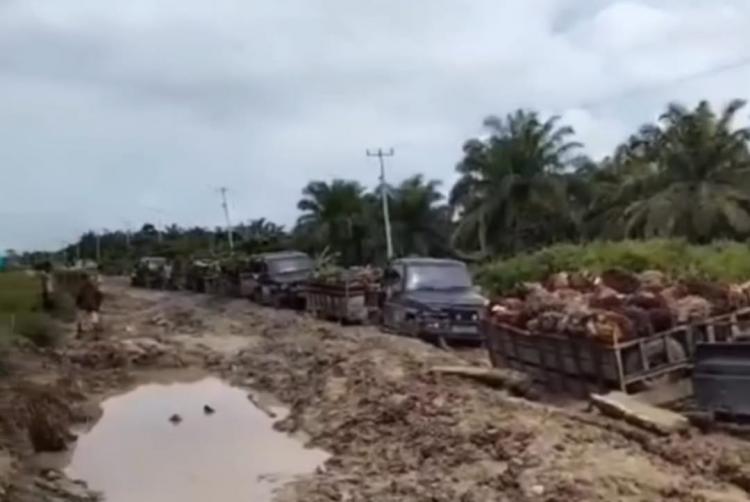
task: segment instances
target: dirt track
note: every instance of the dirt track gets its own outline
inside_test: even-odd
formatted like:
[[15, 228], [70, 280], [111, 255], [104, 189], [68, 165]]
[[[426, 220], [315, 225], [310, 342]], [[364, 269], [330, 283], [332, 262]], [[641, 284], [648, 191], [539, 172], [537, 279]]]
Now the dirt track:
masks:
[[61, 349], [39, 352], [27, 350], [15, 356], [16, 370], [0, 384], [0, 501], [74, 501], [93, 500], [82, 486], [71, 483], [55, 471], [42, 471], [33, 460], [29, 429], [37, 440], [65, 441], [69, 426], [77, 421], [96, 418], [96, 407], [90, 403], [143, 379], [142, 372], [175, 368], [202, 368], [250, 390], [270, 392], [290, 407], [290, 415], [276, 424], [283, 431], [305, 431], [311, 443], [334, 454], [322, 470], [284, 490], [279, 499], [313, 501], [612, 501], [719, 501], [750, 500], [749, 443], [719, 434], [703, 434], [697, 431], [674, 437], [659, 437], [598, 415], [527, 401], [464, 379], [435, 376], [428, 371], [433, 365], [483, 364], [481, 353], [451, 354], [414, 340], [381, 334], [371, 328], [345, 328], [308, 319], [293, 313], [260, 308], [241, 300], [223, 300], [188, 294], [132, 290], [116, 282], [108, 282], [105, 309], [106, 330], [101, 340], [71, 340]]

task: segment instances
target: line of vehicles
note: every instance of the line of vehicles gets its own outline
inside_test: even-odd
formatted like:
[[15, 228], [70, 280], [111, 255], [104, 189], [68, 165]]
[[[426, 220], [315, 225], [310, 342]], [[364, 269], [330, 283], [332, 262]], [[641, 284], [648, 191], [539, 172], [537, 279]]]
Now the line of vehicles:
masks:
[[130, 277], [133, 286], [163, 289], [185, 289], [197, 292], [249, 298], [262, 305], [306, 310], [317, 317], [347, 323], [354, 322], [379, 324], [384, 330], [422, 338], [439, 343], [462, 342], [479, 343], [484, 339], [480, 329], [480, 320], [487, 302], [473, 282], [465, 263], [456, 260], [432, 258], [403, 258], [394, 260], [381, 271], [368, 267], [347, 269], [325, 276], [317, 273], [312, 257], [297, 251], [282, 251], [221, 260], [196, 260], [186, 264], [179, 264], [160, 257], [146, 257], [139, 261]]
[[532, 333], [496, 322], [488, 313], [489, 302], [472, 282], [471, 274], [464, 263], [456, 260], [419, 257], [394, 259], [383, 269], [360, 267], [322, 272], [310, 256], [295, 250], [218, 260], [195, 260], [189, 263], [179, 263], [156, 257], [142, 258], [134, 269], [131, 279], [134, 286], [164, 289], [184, 289], [204, 293], [248, 298], [263, 305], [304, 310], [318, 318], [344, 323], [377, 324], [383, 331], [416, 337], [441, 345], [456, 343], [486, 344], [493, 366], [515, 368], [531, 374], [548, 387], [580, 395], [594, 390], [613, 389], [629, 392], [651, 391], [692, 374], [692, 386], [699, 405], [712, 414], [750, 414], [750, 309], [681, 326], [646, 337], [603, 346], [594, 339], [561, 335], [557, 333]]

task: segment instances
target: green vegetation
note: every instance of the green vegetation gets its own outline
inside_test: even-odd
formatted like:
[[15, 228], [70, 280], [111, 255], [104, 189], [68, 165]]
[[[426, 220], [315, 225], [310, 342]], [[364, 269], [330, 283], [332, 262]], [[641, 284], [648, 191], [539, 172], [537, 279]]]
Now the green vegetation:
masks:
[[[52, 317], [46, 313], [42, 311], [39, 278], [24, 271], [0, 273], [0, 346], [0, 355], [5, 353], [13, 336], [23, 336], [38, 346], [52, 346], [60, 339], [60, 332]], [[55, 308], [52, 314], [57, 318], [70, 320], [74, 314], [74, 307], [70, 296], [59, 291], [55, 296]]]
[[15, 329], [16, 333], [32, 342], [35, 345], [39, 347], [50, 347], [55, 345], [60, 341], [61, 337], [60, 329], [49, 315], [43, 313], [36, 312], [32, 313], [27, 313], [19, 315], [17, 319]]
[[[489, 116], [484, 122], [484, 135], [469, 140], [456, 153], [458, 178], [445, 199], [437, 182], [418, 174], [385, 189], [390, 203], [394, 246], [397, 255], [457, 256], [477, 263], [520, 254], [511, 261], [516, 270], [496, 264], [483, 267], [483, 278], [494, 269], [501, 288], [514, 278], [530, 278], [551, 269], [570, 268], [564, 260], [577, 263], [580, 248], [588, 250], [581, 266], [597, 267], [611, 262], [628, 268], [652, 266], [718, 277], [745, 278], [744, 245], [717, 244], [721, 252], [708, 251], [716, 247], [701, 247], [718, 240], [747, 241], [750, 237], [750, 129], [734, 127], [733, 120], [746, 104], [736, 99], [717, 112], [704, 100], [691, 109], [671, 103], [656, 122], [642, 126], [605, 158], [595, 161], [586, 157], [573, 129], [555, 117], [543, 118], [533, 110], [519, 110], [504, 116]], [[313, 180], [302, 187], [298, 207], [302, 214], [294, 227], [288, 230], [262, 218], [234, 226], [234, 239], [240, 251], [250, 253], [295, 248], [317, 255], [324, 250], [342, 265], [383, 264], [386, 255], [380, 189], [370, 190], [351, 180]], [[105, 270], [122, 270], [137, 257], [152, 255], [172, 257], [219, 255], [227, 252], [227, 236], [221, 229], [181, 228], [173, 225], [161, 230], [147, 223], [134, 234], [121, 231], [83, 235], [78, 243], [59, 252], [58, 256], [95, 258], [99, 248]], [[623, 242], [620, 246], [601, 241], [684, 239], [664, 244]], [[554, 248], [528, 257], [522, 255], [550, 246]], [[26, 255], [27, 262], [42, 258], [43, 254]]]
[[555, 245], [539, 251], [489, 263], [479, 268], [477, 272], [478, 281], [489, 292], [497, 294], [507, 291], [523, 281], [540, 281], [555, 272], [585, 270], [594, 273], [599, 273], [607, 269], [616, 268], [636, 272], [647, 270], [660, 270], [675, 278], [696, 277], [731, 282], [750, 281], [750, 245], [728, 241], [704, 245], [693, 245], [684, 240], [658, 240], [608, 242], [600, 241], [580, 245], [568, 244]]
[[2, 323], [9, 324], [10, 315], [31, 312], [37, 310], [41, 307], [40, 288], [39, 279], [25, 272], [5, 272], [0, 274], [0, 319], [3, 319]]

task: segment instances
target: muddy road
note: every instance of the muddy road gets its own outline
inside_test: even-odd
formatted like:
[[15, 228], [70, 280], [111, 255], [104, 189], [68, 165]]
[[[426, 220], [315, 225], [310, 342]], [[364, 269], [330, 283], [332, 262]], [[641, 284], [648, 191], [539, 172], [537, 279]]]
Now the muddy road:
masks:
[[[379, 333], [375, 328], [345, 327], [315, 321], [295, 313], [261, 308], [240, 300], [219, 299], [185, 293], [167, 293], [130, 289], [119, 281], [107, 281], [104, 317], [105, 329], [99, 338], [77, 339], [71, 334], [60, 348], [45, 350], [22, 348], [13, 353], [11, 375], [0, 378], [0, 500], [18, 502], [97, 500], [92, 479], [72, 480], [66, 474], [86, 477], [86, 469], [71, 471], [68, 458], [89, 449], [87, 432], [106, 422], [112, 399], [145, 384], [185, 373], [224, 382], [250, 396], [248, 404], [264, 411], [275, 433], [284, 433], [327, 455], [313, 471], [280, 484], [273, 495], [279, 501], [463, 501], [750, 501], [750, 443], [725, 435], [694, 430], [668, 437], [655, 435], [598, 414], [524, 399], [462, 378], [435, 375], [429, 370], [436, 365], [487, 364], [481, 350], [449, 353], [414, 340]], [[154, 417], [159, 427], [129, 428], [114, 444], [148, 444], [139, 435], [170, 434], [168, 406]], [[239, 461], [224, 460], [219, 450], [209, 472], [224, 465], [236, 467]], [[180, 464], [165, 458], [160, 463], [171, 483], [179, 483], [168, 470]], [[110, 454], [127, 466], [125, 445]], [[202, 456], [197, 446], [180, 450], [182, 456]], [[265, 455], [264, 448], [246, 448], [252, 458]], [[209, 396], [187, 389], [185, 395], [208, 401]], [[65, 453], [38, 455], [35, 450], [61, 450]], [[283, 404], [285, 412], [268, 403]], [[163, 404], [168, 396], [153, 400]], [[213, 499], [224, 500], [218, 491]]]

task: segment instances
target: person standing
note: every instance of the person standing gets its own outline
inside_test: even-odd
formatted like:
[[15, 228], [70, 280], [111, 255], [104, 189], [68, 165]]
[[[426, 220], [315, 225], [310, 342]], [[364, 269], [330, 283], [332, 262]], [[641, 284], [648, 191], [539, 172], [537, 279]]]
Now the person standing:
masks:
[[77, 329], [78, 334], [81, 335], [87, 331], [92, 330], [97, 332], [101, 330], [99, 313], [103, 299], [103, 296], [99, 287], [98, 280], [92, 277], [88, 274], [85, 274], [76, 298], [76, 305], [78, 310]]
[[50, 262], [46, 262], [39, 266], [41, 283], [42, 306], [45, 311], [50, 311], [54, 309], [54, 295], [55, 291], [54, 279], [52, 271], [52, 266]]

